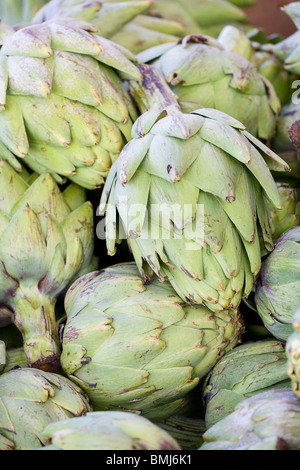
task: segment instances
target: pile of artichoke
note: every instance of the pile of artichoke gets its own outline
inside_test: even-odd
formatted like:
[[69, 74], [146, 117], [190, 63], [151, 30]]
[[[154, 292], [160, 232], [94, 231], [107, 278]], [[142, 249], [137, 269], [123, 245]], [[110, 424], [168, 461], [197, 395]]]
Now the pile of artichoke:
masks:
[[283, 8], [296, 25], [290, 37], [269, 36], [250, 22], [247, 12], [257, 1], [247, 0], [4, 0], [0, 8], [0, 450], [37, 450], [168, 451], [176, 456], [199, 450], [300, 450], [300, 96], [300, 1]]

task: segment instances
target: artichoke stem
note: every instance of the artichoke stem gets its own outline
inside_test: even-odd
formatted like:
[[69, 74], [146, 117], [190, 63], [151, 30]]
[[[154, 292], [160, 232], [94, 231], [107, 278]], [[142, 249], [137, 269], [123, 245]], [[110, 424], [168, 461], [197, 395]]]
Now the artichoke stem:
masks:
[[170, 114], [181, 112], [177, 97], [169, 87], [160, 71], [152, 66], [143, 64], [138, 67], [142, 75], [143, 80], [139, 82], [135, 81], [130, 81], [130, 93], [132, 96], [141, 113], [143, 113], [151, 109], [157, 109], [166, 110]]
[[26, 294], [26, 290], [22, 289], [22, 297], [15, 299], [14, 322], [17, 327], [23, 335], [24, 349], [28, 366], [50, 372], [56, 372], [60, 367], [60, 349], [55, 318], [55, 301], [45, 295], [40, 293], [38, 289], [30, 289], [30, 293]]

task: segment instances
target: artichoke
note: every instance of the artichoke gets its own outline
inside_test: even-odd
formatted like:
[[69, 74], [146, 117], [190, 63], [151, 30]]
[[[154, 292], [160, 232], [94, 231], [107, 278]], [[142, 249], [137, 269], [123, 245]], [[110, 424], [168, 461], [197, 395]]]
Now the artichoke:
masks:
[[291, 102], [283, 107], [277, 120], [276, 132], [274, 137], [272, 141], [272, 146], [278, 153], [282, 153], [295, 150], [290, 134], [290, 129], [294, 123], [300, 119], [300, 109], [299, 104], [295, 104]]
[[300, 294], [299, 290], [300, 272], [299, 266], [300, 260], [300, 227], [298, 226], [284, 233], [277, 241], [274, 251], [263, 262], [255, 293], [255, 301], [257, 310], [267, 329], [277, 338], [284, 341], [293, 333], [292, 319], [300, 303]]
[[0, 19], [5, 23], [13, 25], [27, 23], [31, 21], [33, 17], [40, 8], [47, 3], [48, 0], [2, 0], [0, 3]]
[[59, 19], [60, 17], [70, 18], [74, 17], [82, 20], [91, 22], [98, 30], [98, 34], [113, 41], [128, 49], [135, 54], [149, 48], [157, 45], [176, 41], [185, 34], [185, 29], [181, 23], [161, 18], [144, 15], [140, 14], [152, 5], [152, 1], [148, 0], [130, 1], [115, 3], [95, 1], [91, 3], [87, 0], [51, 0], [38, 12], [33, 21], [34, 23], [38, 23], [55, 18]]
[[[158, 20], [156, 29], [163, 32], [160, 25], [162, 20], [168, 20], [166, 24], [170, 24], [170, 20], [183, 25], [186, 34], [208, 34], [217, 35], [222, 27], [230, 22], [241, 24], [247, 23], [247, 16], [240, 8], [253, 5], [254, 0], [155, 0], [148, 12], [148, 18], [140, 17], [134, 20], [134, 24], [144, 26], [145, 23], [148, 28], [152, 29], [155, 24], [153, 20]], [[120, 36], [117, 34], [115, 38], [122, 39], [126, 41], [131, 34], [136, 35], [138, 31], [134, 31], [130, 24], [130, 27], [125, 27]], [[129, 0], [104, 0], [104, 3], [126, 2]], [[150, 33], [146, 31], [141, 35], [141, 41], [145, 42], [145, 35]], [[75, 0], [68, 0], [73, 3]], [[76, 0], [79, 2], [84, 0]]]
[[290, 381], [287, 375], [286, 365], [287, 361], [284, 345], [276, 340], [270, 339], [261, 341], [245, 343], [226, 354], [218, 363], [211, 372], [207, 378], [203, 393], [206, 405], [205, 416], [205, 421], [207, 429], [234, 411], [237, 404], [247, 398], [267, 390], [277, 388], [290, 388]]
[[268, 80], [272, 84], [279, 99], [282, 105], [285, 105], [289, 103], [292, 97], [293, 90], [292, 85], [297, 76], [285, 70], [283, 61], [280, 59], [272, 52], [273, 44], [262, 44], [252, 41], [251, 40], [244, 31], [236, 27], [228, 25], [221, 32], [218, 38], [218, 40], [227, 51], [236, 53], [243, 57], [254, 64], [260, 74]]
[[65, 377], [35, 369], [20, 368], [4, 373], [0, 378], [0, 450], [31, 450], [39, 448], [47, 443], [47, 438], [42, 435], [43, 430], [48, 424], [73, 417], [85, 415], [91, 408], [85, 395], [81, 389]]
[[245, 400], [237, 405], [234, 412], [217, 423], [206, 432], [203, 437], [205, 442], [200, 448], [200, 450], [300, 450], [300, 434], [299, 430], [300, 416], [300, 401], [294, 394], [291, 389], [274, 389], [259, 394]]
[[192, 35], [186, 37], [177, 43], [155, 47], [138, 55], [139, 63], [146, 63], [151, 62], [162, 74], [173, 91], [182, 102], [191, 102], [198, 103], [197, 107], [213, 108], [228, 114], [244, 124], [249, 132], [255, 136], [266, 140], [272, 137], [275, 131], [276, 120], [281, 108], [281, 104], [272, 84], [258, 72], [254, 64], [237, 54], [226, 50], [219, 41], [208, 36], [200, 36]]
[[93, 189], [101, 185], [109, 171], [112, 161], [117, 158], [124, 144], [130, 137], [132, 123], [131, 118], [136, 118], [136, 112], [124, 88], [117, 70], [132, 78], [140, 79], [140, 73], [132, 61], [134, 57], [130, 52], [95, 34], [96, 29], [93, 25], [74, 19], [60, 19], [24, 28], [16, 32], [5, 41], [1, 49], [0, 98], [0, 143], [1, 157], [9, 161], [16, 169], [20, 170], [19, 158], [37, 173], [51, 173], [59, 183], [66, 177], [88, 189]]
[[0, 161], [0, 234], [1, 238], [0, 253], [0, 316], [14, 317], [14, 323], [22, 333], [28, 365], [51, 371], [58, 369], [60, 351], [54, 312], [56, 300], [76, 278], [96, 267], [94, 255], [94, 237], [93, 208], [90, 202], [85, 202], [85, 191], [74, 184], [69, 185], [63, 193], [49, 174], [40, 175], [30, 186], [5, 161]]
[[223, 354], [237, 344], [243, 331], [243, 325], [239, 313], [228, 310], [215, 315], [203, 306], [195, 306], [184, 304], [168, 283], [162, 285], [158, 280], [146, 285], [140, 276], [134, 263], [113, 266], [82, 277], [70, 287], [65, 299], [67, 319], [63, 333], [61, 363], [64, 372], [87, 393], [95, 411], [130, 411], [141, 414], [151, 420], [160, 421], [176, 413], [187, 402], [187, 394], [197, 386], [200, 378], [205, 376]]
[[300, 225], [300, 204], [297, 189], [292, 187], [286, 183], [277, 183], [281, 200], [281, 208], [276, 208], [269, 202], [269, 207], [271, 211], [271, 231], [274, 242], [285, 232], [295, 227]]
[[5, 344], [4, 342], [0, 340], [0, 374], [2, 373], [5, 368], [6, 364], [6, 349]]
[[178, 416], [174, 415], [167, 419], [163, 423], [159, 423], [158, 426], [168, 432], [171, 436], [175, 438], [176, 440], [184, 450], [197, 450], [203, 442], [202, 436], [206, 429], [205, 424], [203, 419], [195, 419], [183, 416]]
[[[289, 176], [296, 180], [297, 185], [300, 177], [300, 151], [299, 153], [300, 145], [299, 133], [300, 111], [299, 104], [294, 104], [292, 102], [282, 108], [281, 112], [277, 120], [276, 131], [272, 143], [272, 147], [289, 165], [292, 171]], [[287, 177], [283, 175], [283, 179]]]
[[299, 19], [300, 9], [300, 4], [298, 1], [289, 4], [281, 9], [291, 18], [298, 30], [290, 36], [274, 46], [274, 52], [280, 59], [284, 60], [285, 66], [286, 69], [299, 75], [300, 73], [300, 23]]
[[288, 359], [288, 374], [291, 379], [292, 383], [292, 388], [295, 394], [300, 398], [300, 340], [299, 342], [300, 334], [300, 311], [298, 308], [292, 320], [294, 332], [289, 336], [286, 345], [286, 352]]
[[158, 71], [150, 66], [141, 66], [144, 76], [143, 87], [132, 88], [142, 110], [149, 109], [135, 123], [132, 134], [133, 139], [123, 150], [119, 159], [113, 166], [102, 195], [98, 214], [106, 214], [106, 236], [109, 255], [116, 253], [115, 242], [117, 238], [123, 236], [122, 232], [117, 233], [118, 224], [123, 227], [139, 270], [145, 279], [151, 279], [154, 272], [162, 281], [167, 278], [177, 293], [184, 301], [205, 305], [214, 311], [238, 307], [242, 298], [251, 292], [254, 280], [261, 267], [260, 232], [267, 250], [273, 249], [270, 225], [270, 214], [267, 203], [268, 198], [276, 206], [280, 207], [280, 196], [265, 159], [274, 168], [286, 168], [286, 164], [259, 141], [245, 131], [242, 124], [229, 116], [212, 109], [201, 109], [189, 114], [182, 113]]
[[45, 429], [42, 436], [50, 441], [50, 445], [46, 446], [41, 450], [174, 450], [180, 450], [181, 448], [174, 438], [166, 432], [145, 418], [134, 413], [130, 413], [114, 411], [108, 411], [104, 412], [89, 412], [86, 416], [82, 417], [74, 418], [49, 424]]

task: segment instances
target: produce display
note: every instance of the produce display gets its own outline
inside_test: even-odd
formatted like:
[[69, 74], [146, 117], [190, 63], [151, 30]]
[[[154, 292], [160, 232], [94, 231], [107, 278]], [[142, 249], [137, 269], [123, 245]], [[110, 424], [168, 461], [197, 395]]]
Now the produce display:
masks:
[[[300, 450], [300, 1], [280, 2], [273, 8], [291, 23], [291, 30], [283, 36], [272, 23], [272, 12], [268, 10], [268, 33], [253, 18], [265, 0], [0, 0], [0, 450], [90, 450], [113, 451], [111, 464], [126, 463], [118, 451], [163, 451], [163, 466], [179, 463], [181, 453], [188, 464], [200, 450]], [[136, 468], [144, 457], [130, 457]]]

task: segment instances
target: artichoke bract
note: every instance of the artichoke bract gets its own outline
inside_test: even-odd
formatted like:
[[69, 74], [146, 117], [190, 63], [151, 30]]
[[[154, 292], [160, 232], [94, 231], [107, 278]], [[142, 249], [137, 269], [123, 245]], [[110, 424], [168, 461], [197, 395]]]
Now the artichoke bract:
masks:
[[292, 382], [292, 388], [295, 394], [300, 398], [300, 311], [298, 308], [292, 320], [294, 332], [289, 336], [286, 345], [286, 352], [288, 360], [288, 374]]
[[296, 397], [291, 389], [274, 389], [259, 394], [245, 400], [237, 405], [235, 411], [211, 427], [203, 436], [205, 442], [200, 448], [200, 450], [300, 450], [300, 435], [299, 431], [300, 415], [300, 399]]
[[185, 34], [185, 29], [181, 23], [162, 18], [145, 15], [141, 14], [152, 5], [152, 1], [147, 0], [131, 1], [127, 1], [119, 3], [103, 1], [98, 1], [90, 2], [86, 0], [51, 0], [39, 11], [33, 20], [34, 23], [40, 23], [55, 18], [76, 18], [90, 22], [98, 28], [98, 34], [111, 40], [128, 49], [135, 54], [149, 48], [157, 45], [176, 41]]
[[129, 411], [139, 413], [152, 420], [160, 421], [175, 413], [187, 403], [187, 393], [197, 386], [200, 377], [204, 377], [224, 353], [232, 348], [239, 342], [243, 329], [243, 324], [239, 313], [232, 311], [225, 311], [215, 315], [204, 307], [184, 304], [168, 283], [162, 284], [157, 280], [147, 285], [140, 276], [134, 263], [125, 263], [83, 276], [70, 287], [65, 299], [67, 319], [63, 333], [61, 363], [64, 372], [87, 393], [95, 411], [114, 410]]
[[300, 304], [300, 294], [299, 290], [300, 274], [299, 266], [300, 260], [300, 227], [298, 226], [284, 233], [277, 241], [274, 251], [263, 262], [255, 293], [255, 301], [257, 310], [267, 329], [277, 338], [284, 341], [293, 333], [293, 329], [292, 320], [295, 313]]
[[60, 351], [55, 318], [55, 304], [57, 299], [77, 277], [97, 266], [97, 261], [94, 256], [94, 217], [92, 204], [86, 201], [85, 190], [73, 183], [62, 193], [50, 174], [42, 174], [30, 185], [4, 161], [0, 161], [0, 311], [12, 315], [15, 324], [22, 333], [24, 342], [24, 347], [29, 365], [47, 370], [56, 370], [59, 366]]
[[187, 34], [207, 34], [217, 36], [224, 25], [230, 23], [247, 23], [247, 17], [244, 11], [239, 8], [254, 4], [252, 0], [178, 0], [156, 0], [149, 14], [157, 15], [175, 20], [183, 23]]
[[288, 174], [284, 173], [280, 174], [277, 173], [277, 180], [280, 181], [287, 182], [294, 186], [298, 186], [300, 175], [300, 141], [299, 137], [300, 133], [300, 109], [299, 104], [290, 103], [282, 108], [281, 112], [277, 120], [276, 132], [272, 141], [271, 144], [272, 149], [286, 161], [292, 171]]
[[282, 10], [291, 18], [298, 30], [290, 36], [285, 39], [279, 43], [274, 47], [274, 52], [280, 59], [284, 60], [285, 66], [286, 69], [299, 75], [300, 73], [300, 21], [299, 23], [300, 6], [299, 2], [293, 2], [283, 7]]
[[281, 200], [281, 208], [276, 208], [269, 202], [269, 207], [271, 211], [271, 231], [274, 242], [276, 242], [283, 233], [291, 229], [300, 225], [300, 204], [297, 189], [292, 187], [286, 183], [277, 183], [278, 188]]
[[86, 416], [65, 420], [48, 425], [43, 432], [43, 437], [49, 440], [51, 443], [41, 450], [180, 450], [181, 448], [174, 438], [165, 431], [145, 418], [134, 413], [111, 411], [105, 412], [89, 412]]
[[297, 79], [297, 75], [289, 72], [285, 70], [283, 61], [276, 56], [273, 51], [273, 44], [261, 44], [251, 40], [244, 31], [234, 26], [227, 25], [221, 32], [217, 39], [227, 51], [233, 52], [238, 54], [245, 59], [254, 64], [260, 74], [266, 78], [273, 86], [278, 97], [282, 105], [286, 105], [290, 102], [293, 92], [292, 83]]
[[283, 107], [278, 117], [277, 122], [276, 133], [272, 141], [272, 147], [278, 152], [284, 152], [293, 150], [295, 147], [291, 139], [290, 133], [290, 129], [294, 123], [300, 119], [300, 108], [299, 104], [294, 103], [290, 102], [290, 103]]
[[47, 440], [42, 434], [46, 426], [53, 422], [84, 415], [91, 410], [87, 397], [79, 387], [66, 378], [57, 374], [49, 373], [35, 369], [24, 369], [20, 368], [4, 373], [0, 378], [0, 450], [30, 450], [37, 449], [46, 444]]
[[244, 124], [249, 132], [255, 136], [266, 140], [272, 137], [275, 131], [276, 120], [281, 108], [281, 104], [273, 86], [266, 78], [259, 74], [254, 64], [238, 54], [227, 50], [223, 47], [220, 41], [208, 36], [203, 36], [190, 35], [175, 44], [158, 46], [141, 53], [137, 56], [140, 63], [150, 63], [160, 70], [172, 90], [182, 102], [191, 102], [198, 103], [200, 107], [213, 108], [228, 114]]
[[0, 20], [8, 24], [14, 25], [18, 24], [27, 23], [31, 21], [34, 16], [41, 7], [47, 3], [47, 0], [6, 0], [0, 2]]
[[[182, 113], [172, 93], [161, 77], [158, 70], [149, 66], [141, 66], [144, 75], [143, 88], [132, 85], [132, 92], [137, 99], [141, 112], [146, 111], [134, 124], [131, 141], [124, 149], [112, 169], [103, 191], [98, 213], [106, 216], [106, 234], [108, 253], [112, 256], [116, 251], [116, 240], [125, 233], [139, 270], [145, 279], [151, 279], [154, 272], [162, 281], [167, 278], [180, 297], [187, 302], [203, 304], [214, 311], [238, 307], [242, 298], [251, 292], [254, 280], [261, 267], [260, 232], [267, 252], [273, 250], [268, 199], [279, 208], [281, 203], [278, 190], [269, 168], [286, 169], [287, 165], [267, 147], [247, 132], [242, 124], [229, 116], [213, 109], [200, 109], [190, 114]], [[118, 225], [122, 225], [123, 231], [117, 231]]]
[[120, 78], [120, 72], [133, 79], [140, 79], [140, 74], [133, 62], [135, 58], [129, 51], [96, 34], [97, 29], [91, 24], [75, 19], [61, 19], [30, 26], [17, 31], [5, 40], [0, 53], [1, 74], [0, 85], [0, 145], [1, 157], [11, 163], [16, 169], [20, 170], [19, 158], [33, 170], [39, 173], [51, 173], [59, 183], [66, 177], [89, 190], [101, 186], [110, 169], [112, 161], [117, 158], [123, 146], [130, 137], [132, 121], [136, 116], [136, 112]]
[[205, 421], [207, 429], [234, 411], [237, 404], [245, 399], [271, 389], [278, 388], [290, 388], [291, 384], [288, 376], [286, 367], [287, 359], [285, 352], [285, 345], [275, 340], [271, 339], [261, 341], [245, 343], [226, 354], [218, 363], [207, 377], [203, 392], [206, 407], [205, 412]]

